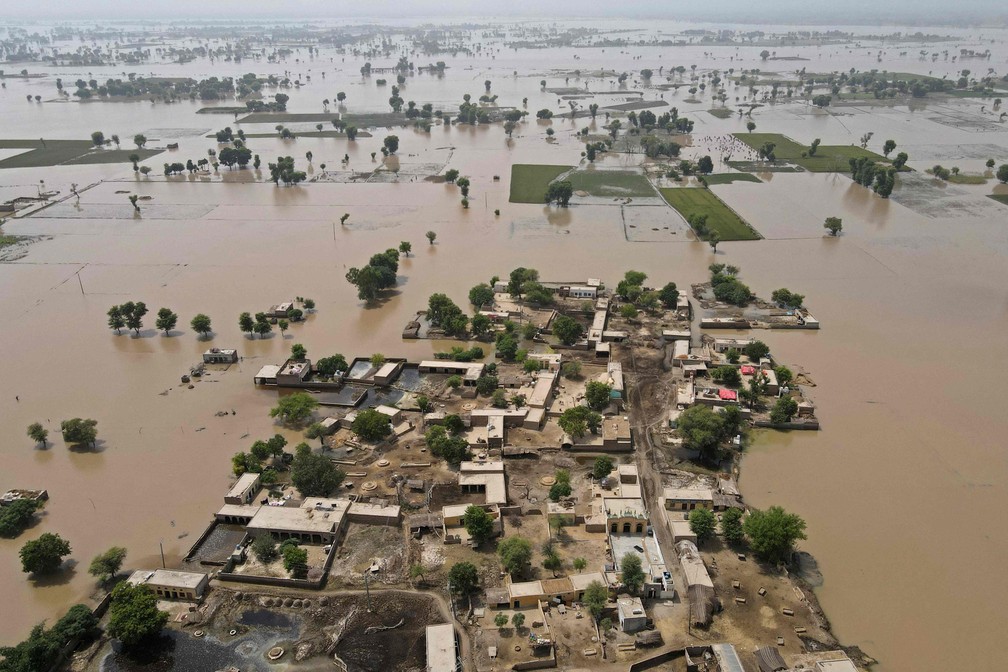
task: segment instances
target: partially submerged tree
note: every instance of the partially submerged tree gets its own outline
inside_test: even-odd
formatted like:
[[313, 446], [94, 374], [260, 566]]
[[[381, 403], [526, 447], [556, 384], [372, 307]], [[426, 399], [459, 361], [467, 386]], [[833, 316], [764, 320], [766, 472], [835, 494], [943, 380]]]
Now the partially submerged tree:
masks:
[[127, 549], [118, 546], [114, 546], [92, 559], [88, 570], [91, 575], [97, 578], [102, 585], [109, 583], [118, 574], [127, 555]]

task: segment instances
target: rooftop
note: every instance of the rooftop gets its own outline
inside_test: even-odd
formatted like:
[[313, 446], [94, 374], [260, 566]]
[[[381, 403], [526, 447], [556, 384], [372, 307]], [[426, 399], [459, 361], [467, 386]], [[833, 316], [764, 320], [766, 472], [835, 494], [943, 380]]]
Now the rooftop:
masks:
[[620, 440], [630, 440], [631, 433], [629, 420], [622, 416], [604, 417], [602, 429], [603, 441]]
[[511, 583], [509, 587], [509, 593], [512, 598], [537, 596], [545, 594], [543, 590], [543, 585], [540, 580], [523, 582]]
[[332, 532], [339, 524], [349, 508], [350, 502], [346, 500], [332, 500], [316, 498], [307, 498], [301, 508], [290, 507], [262, 506], [246, 527], [250, 532], [261, 531], [289, 531], [301, 533], [327, 534]]
[[170, 587], [186, 588], [195, 590], [207, 578], [206, 574], [163, 569], [153, 570], [135, 570], [128, 579], [129, 583], [137, 585], [148, 584]]
[[427, 672], [454, 672], [456, 668], [455, 643], [455, 633], [452, 624], [427, 625], [426, 633]]

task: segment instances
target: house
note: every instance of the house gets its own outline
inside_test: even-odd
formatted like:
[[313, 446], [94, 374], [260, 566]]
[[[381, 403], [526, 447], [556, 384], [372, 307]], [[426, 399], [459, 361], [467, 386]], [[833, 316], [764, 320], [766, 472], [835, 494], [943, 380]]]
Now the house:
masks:
[[541, 430], [545, 420], [546, 412], [544, 408], [533, 408], [528, 410], [523, 422], [522, 427], [529, 430]]
[[397, 379], [401, 372], [405, 362], [401, 360], [399, 361], [387, 362], [380, 366], [373, 377], [374, 383], [380, 386], [386, 386], [390, 385]]
[[713, 348], [716, 353], [725, 353], [729, 350], [734, 349], [740, 352], [747, 346], [756, 340], [752, 338], [743, 339], [727, 338], [715, 338], [713, 341]]
[[249, 472], [241, 475], [225, 496], [224, 500], [226, 504], [239, 505], [246, 505], [250, 504], [258, 493], [260, 488], [260, 473]]
[[621, 362], [611, 361], [607, 364], [606, 383], [611, 386], [610, 398], [616, 401], [623, 399], [624, 393], [624, 378]]
[[611, 416], [603, 419], [602, 428], [602, 449], [606, 451], [621, 452], [628, 452], [633, 450], [632, 434], [629, 420], [623, 416]]
[[431, 625], [426, 626], [426, 655], [427, 663], [426, 672], [455, 672], [459, 668], [454, 627], [450, 623], [445, 624]]
[[597, 298], [598, 288], [594, 286], [582, 285], [572, 285], [570, 286], [565, 286], [560, 288], [560, 295], [578, 299], [587, 299], [594, 300]]
[[464, 461], [460, 464], [459, 473], [459, 484], [462, 492], [480, 493], [485, 494], [485, 500], [486, 504], [506, 505], [507, 501], [507, 492], [504, 465], [503, 461], [488, 461], [484, 462]]
[[684, 340], [689, 341], [691, 337], [691, 333], [689, 329], [681, 330], [671, 330], [667, 329], [662, 331], [662, 336], [667, 340], [671, 341]]
[[286, 301], [272, 306], [265, 313], [267, 317], [282, 319], [288, 319], [294, 308], [294, 303], [290, 301]]
[[138, 570], [133, 572], [127, 580], [130, 584], [147, 586], [159, 597], [165, 599], [179, 599], [193, 601], [197, 601], [201, 599], [208, 585], [209, 579], [208, 574], [161, 569], [154, 570]]
[[397, 408], [385, 405], [378, 405], [374, 410], [383, 415], [389, 418], [389, 422], [394, 426], [400, 424], [404, 419], [404, 415], [402, 410]]
[[682, 366], [683, 361], [689, 358], [690, 342], [687, 338], [686, 340], [675, 340], [673, 343], [673, 364], [676, 366]]
[[463, 522], [466, 510], [471, 506], [477, 506], [487, 512], [493, 522], [493, 535], [495, 536], [503, 533], [503, 522], [498, 504], [454, 504], [444, 506], [441, 513], [442, 523], [442, 530], [447, 544], [450, 537], [454, 537], [456, 542], [468, 543], [470, 539], [469, 533], [465, 528]]
[[463, 385], [469, 387], [474, 387], [479, 378], [482, 376], [485, 366], [483, 363], [452, 362], [447, 360], [424, 360], [419, 363], [418, 370], [421, 373], [436, 373], [452, 375], [460, 375], [463, 379]]
[[327, 417], [318, 423], [322, 426], [325, 435], [330, 435], [336, 432], [340, 425], [340, 421], [338, 419], [331, 417]]
[[552, 372], [556, 372], [560, 370], [562, 359], [562, 353], [529, 353], [526, 359], [539, 362], [541, 368]]
[[273, 506], [261, 506], [246, 526], [248, 532], [254, 536], [258, 533], [267, 533], [281, 540], [291, 538], [311, 543], [324, 544], [333, 543], [338, 539], [348, 522], [347, 514], [350, 504], [349, 500], [313, 498], [306, 498], [301, 507]]
[[604, 497], [602, 503], [602, 511], [610, 534], [638, 534], [643, 535], [648, 525], [648, 517], [646, 507], [643, 501], [639, 498], [611, 497]]
[[821, 660], [816, 662], [815, 667], [816, 672], [858, 672], [857, 668], [849, 658], [841, 651], [834, 652], [837, 657], [826, 660]]
[[537, 606], [541, 601], [568, 604], [582, 601], [589, 585], [596, 581], [604, 586], [608, 585], [602, 572], [595, 571], [571, 575], [566, 577], [522, 582], [509, 582], [507, 596], [508, 602], [504, 604], [498, 603], [498, 607], [518, 609]]
[[645, 628], [648, 619], [642, 602], [639, 597], [627, 595], [620, 595], [617, 599], [617, 608], [620, 627], [623, 632], [630, 633], [636, 632]]
[[678, 488], [666, 487], [663, 492], [664, 507], [668, 510], [690, 511], [698, 508], [714, 509], [712, 488]]
[[254, 384], [258, 386], [277, 386], [277, 376], [281, 367], [274, 365], [264, 365], [254, 377]]
[[203, 362], [209, 364], [228, 364], [238, 362], [238, 354], [236, 349], [227, 349], [211, 348], [203, 353]]
[[547, 408], [550, 404], [552, 400], [555, 386], [558, 379], [558, 372], [541, 371], [537, 376], [530, 395], [526, 401], [527, 405], [531, 408]]
[[297, 385], [303, 382], [308, 376], [311, 370], [311, 363], [309, 359], [299, 361], [291, 359], [287, 359], [275, 375], [276, 385], [281, 386]]

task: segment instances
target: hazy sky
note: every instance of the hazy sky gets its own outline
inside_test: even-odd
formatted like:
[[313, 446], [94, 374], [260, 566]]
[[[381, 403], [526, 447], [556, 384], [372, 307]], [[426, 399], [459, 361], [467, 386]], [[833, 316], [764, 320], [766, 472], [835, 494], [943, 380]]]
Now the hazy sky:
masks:
[[281, 17], [290, 19], [356, 17], [423, 18], [435, 21], [463, 17], [511, 18], [516, 17], [566, 18], [616, 16], [694, 20], [718, 22], [797, 23], [803, 22], [870, 25], [881, 22], [893, 24], [982, 22], [1004, 24], [1008, 18], [1008, 9], [1004, 0], [969, 0], [953, 3], [943, 0], [704, 0], [697, 2], [658, 0], [621, 0], [614, 2], [578, 0], [391, 0], [193, 0], [34, 0], [28, 2], [0, 0], [0, 12], [6, 19], [199, 19]]

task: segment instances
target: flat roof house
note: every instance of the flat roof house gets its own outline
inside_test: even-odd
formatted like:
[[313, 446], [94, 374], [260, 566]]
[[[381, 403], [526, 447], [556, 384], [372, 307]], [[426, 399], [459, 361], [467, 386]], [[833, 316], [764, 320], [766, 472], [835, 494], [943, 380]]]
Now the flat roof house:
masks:
[[618, 616], [621, 629], [627, 633], [633, 633], [643, 629], [647, 623], [647, 616], [642, 602], [639, 597], [627, 595], [620, 595], [617, 599]]
[[454, 362], [443, 360], [424, 360], [419, 363], [418, 370], [421, 373], [439, 373], [453, 375], [460, 375], [463, 379], [463, 385], [470, 387], [475, 386], [477, 381], [483, 373], [485, 366], [483, 363], [476, 363]]
[[154, 570], [138, 570], [133, 572], [127, 580], [130, 584], [147, 586], [159, 597], [165, 599], [178, 599], [196, 601], [201, 599], [208, 585], [209, 579], [208, 574], [161, 569]]
[[631, 451], [633, 447], [632, 434], [629, 420], [621, 416], [604, 417], [602, 425], [603, 450], [610, 451]]
[[249, 472], [241, 475], [225, 496], [224, 500], [226, 504], [239, 505], [247, 505], [251, 503], [260, 489], [260, 474]]
[[427, 672], [455, 672], [457, 668], [457, 658], [455, 633], [453, 625], [449, 624], [427, 625], [426, 630], [426, 653], [427, 663], [426, 668]]
[[277, 376], [281, 368], [280, 366], [267, 364], [267, 365], [262, 366], [258, 373], [254, 376], [254, 384], [258, 386], [277, 386]]
[[713, 491], [709, 488], [678, 488], [666, 487], [663, 492], [664, 507], [668, 510], [690, 511], [699, 507], [713, 509]]
[[470, 461], [464, 461], [460, 464], [459, 483], [462, 492], [470, 492], [485, 493], [487, 504], [494, 504], [503, 505], [507, 503], [507, 493], [503, 461], [476, 462]]
[[311, 371], [311, 364], [310, 360], [297, 361], [289, 358], [280, 368], [276, 375], [276, 385], [282, 385], [299, 384], [305, 380]]
[[227, 349], [211, 348], [203, 353], [203, 362], [209, 364], [228, 364], [238, 362], [238, 354], [236, 349]]
[[333, 543], [347, 524], [347, 514], [350, 504], [349, 500], [335, 499], [307, 498], [301, 507], [262, 506], [246, 526], [249, 534], [268, 533], [280, 539], [292, 538], [313, 543]]

